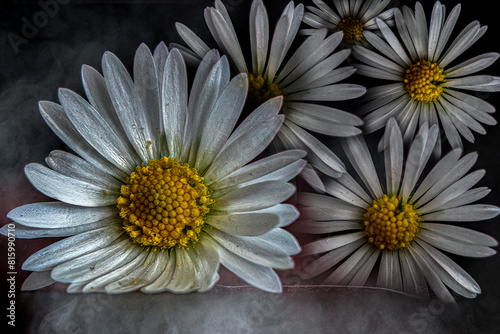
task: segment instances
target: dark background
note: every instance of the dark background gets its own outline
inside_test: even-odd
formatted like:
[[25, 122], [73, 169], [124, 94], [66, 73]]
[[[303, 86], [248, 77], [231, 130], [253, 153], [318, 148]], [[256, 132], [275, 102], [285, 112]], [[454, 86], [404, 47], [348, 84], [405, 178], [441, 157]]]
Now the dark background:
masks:
[[[270, 332], [409, 333], [500, 333], [500, 259], [498, 255], [485, 259], [453, 258], [478, 281], [484, 293], [473, 300], [457, 297], [458, 311], [435, 301], [430, 302], [399, 293], [368, 288], [358, 289], [307, 287], [312, 282], [301, 282], [292, 271], [280, 273], [285, 287], [282, 295], [268, 294], [246, 286], [242, 281], [223, 271], [221, 284], [208, 293], [183, 296], [168, 294], [149, 296], [138, 293], [116, 296], [100, 295], [67, 295], [63, 283], [35, 292], [19, 292], [20, 286], [29, 273], [21, 271], [21, 265], [29, 255], [51, 243], [54, 239], [32, 240], [16, 239], [16, 330], [25, 333], [149, 333], [154, 332], [177, 333], [261, 333]], [[109, 1], [61, 0], [57, 8], [50, 8], [51, 13], [43, 15], [43, 4], [51, 1], [7, 1], [0, 4], [0, 226], [9, 222], [6, 213], [19, 205], [48, 200], [33, 188], [24, 176], [23, 166], [31, 162], [42, 162], [52, 149], [65, 149], [65, 145], [51, 131], [39, 114], [37, 102], [41, 100], [57, 101], [57, 88], [65, 87], [83, 94], [80, 78], [81, 64], [88, 64], [100, 70], [101, 55], [107, 50], [112, 51], [131, 69], [135, 51], [142, 41], [152, 49], [161, 41], [182, 43], [175, 30], [174, 23], [178, 21], [188, 25], [213, 47], [215, 46], [206, 28], [203, 17], [203, 8], [214, 4], [210, 1]], [[462, 11], [453, 36], [474, 19], [490, 27], [485, 35], [454, 64], [485, 52], [500, 51], [497, 37], [500, 30], [497, 13], [491, 2], [462, 1]], [[498, 205], [500, 197], [500, 161], [497, 155], [500, 130], [496, 127], [485, 126], [488, 132], [485, 136], [477, 135], [475, 144], [465, 144], [465, 152], [478, 151], [479, 157], [474, 169], [486, 168], [487, 173], [477, 186], [489, 186], [493, 191], [481, 202]], [[244, 52], [248, 50], [248, 15], [251, 1], [224, 0], [240, 38]], [[2, 310], [7, 307], [7, 243], [5, 237], [0, 237], [0, 254]], [[461, 224], [500, 238], [499, 217], [490, 221]], [[265, 1], [269, 13], [271, 29], [288, 1]], [[476, 95], [496, 106], [500, 105], [500, 94], [480, 93]], [[482, 71], [487, 74], [500, 75], [500, 62]], [[9, 38], [13, 33], [25, 39], [14, 48]], [[23, 26], [39, 19], [39, 29], [29, 31]], [[422, 1], [429, 18], [434, 1]], [[367, 136], [371, 146], [380, 138], [381, 132]], [[414, 6], [415, 1], [395, 0], [393, 4]], [[448, 14], [458, 1], [444, 1]], [[345, 81], [370, 84], [359, 77], [354, 76]], [[6, 325], [8, 319], [2, 314], [1, 326]], [[443, 152], [450, 150], [445, 144]]]

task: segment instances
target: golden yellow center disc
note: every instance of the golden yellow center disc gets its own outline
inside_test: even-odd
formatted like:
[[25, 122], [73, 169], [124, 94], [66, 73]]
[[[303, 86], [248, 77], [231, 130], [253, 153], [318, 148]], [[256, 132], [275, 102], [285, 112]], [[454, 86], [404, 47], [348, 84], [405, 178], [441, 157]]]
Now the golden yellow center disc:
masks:
[[138, 166], [135, 171], [127, 178], [127, 184], [121, 187], [121, 195], [117, 200], [117, 206], [120, 210], [120, 216], [123, 220], [124, 229], [135, 242], [145, 246], [150, 246], [168, 249], [178, 246], [186, 247], [190, 244], [199, 240], [199, 235], [204, 224], [204, 217], [209, 211], [209, 206], [213, 201], [208, 194], [208, 189], [202, 182], [203, 178], [198, 175], [197, 171], [186, 164], [179, 164], [178, 158], [162, 157], [164, 158], [150, 160], [147, 165]]

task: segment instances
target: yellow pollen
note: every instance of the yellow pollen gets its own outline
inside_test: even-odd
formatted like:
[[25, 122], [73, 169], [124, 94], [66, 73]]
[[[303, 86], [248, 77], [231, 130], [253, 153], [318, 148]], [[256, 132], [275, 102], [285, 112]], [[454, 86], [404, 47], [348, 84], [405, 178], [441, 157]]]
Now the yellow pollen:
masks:
[[426, 60], [422, 60], [410, 66], [406, 71], [404, 79], [405, 88], [412, 98], [421, 102], [435, 102], [443, 92], [443, 88], [441, 84], [444, 81], [445, 77], [443, 73], [443, 69], [436, 64]]
[[355, 44], [363, 39], [363, 32], [364, 26], [362, 21], [356, 18], [348, 17], [341, 20], [337, 27], [338, 31], [342, 31], [344, 35], [343, 38], [344, 42], [351, 44]]
[[382, 197], [373, 201], [371, 206], [367, 210], [363, 217], [364, 218], [365, 232], [368, 237], [368, 241], [381, 250], [387, 249], [391, 251], [407, 247], [414, 238], [419, 229], [421, 219], [419, 215], [411, 204], [403, 203], [394, 196], [383, 195]]
[[121, 195], [117, 200], [117, 206], [120, 210], [120, 216], [123, 220], [123, 228], [135, 242], [143, 246], [149, 246], [164, 249], [170, 249], [176, 246], [187, 247], [190, 243], [197, 242], [204, 223], [204, 216], [210, 211], [209, 206], [214, 202], [210, 197], [207, 187], [202, 183], [203, 179], [197, 172], [187, 164], [180, 164], [177, 158], [163, 157], [164, 158], [150, 160], [148, 164], [136, 167], [136, 171], [131, 173], [127, 180], [127, 184], [121, 187]]
[[266, 78], [259, 74], [260, 75], [255, 76], [251, 74], [248, 74], [249, 86], [248, 93], [248, 97], [255, 105], [259, 105], [276, 96], [282, 95], [282, 92], [278, 84], [274, 82], [268, 83]]

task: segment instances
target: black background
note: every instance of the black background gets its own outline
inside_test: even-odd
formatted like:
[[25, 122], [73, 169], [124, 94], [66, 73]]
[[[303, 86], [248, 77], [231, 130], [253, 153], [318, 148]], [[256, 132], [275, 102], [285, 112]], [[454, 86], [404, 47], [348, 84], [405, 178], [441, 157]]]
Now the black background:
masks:
[[[283, 295], [272, 295], [248, 287], [232, 288], [217, 287], [208, 293], [183, 296], [167, 294], [148, 296], [138, 293], [121, 296], [91, 295], [69, 295], [64, 292], [65, 286], [58, 284], [40, 291], [19, 293], [20, 286], [28, 274], [19, 268], [30, 254], [55, 240], [18, 240], [16, 244], [16, 330], [28, 333], [145, 332], [187, 333], [198, 332], [230, 333], [273, 332], [367, 332], [500, 333], [500, 288], [498, 283], [500, 260], [498, 255], [485, 259], [453, 258], [477, 280], [484, 292], [473, 301], [457, 297], [459, 311], [455, 311], [441, 303], [424, 301], [398, 293], [369, 289], [328, 289], [308, 287], [291, 272], [281, 273], [285, 287]], [[214, 4], [210, 1], [100, 1], [70, 0], [61, 2], [51, 15], [43, 14], [43, 6], [38, 1], [7, 1], [0, 4], [0, 226], [8, 223], [7, 212], [20, 205], [47, 199], [33, 188], [24, 176], [23, 166], [31, 162], [42, 162], [52, 149], [65, 149], [65, 145], [52, 133], [39, 114], [37, 104], [41, 100], [57, 101], [57, 88], [65, 87], [83, 94], [80, 78], [81, 64], [88, 64], [100, 70], [101, 55], [107, 50], [116, 54], [130, 70], [136, 48], [143, 42], [152, 49], [161, 41], [182, 43], [174, 28], [175, 21], [182, 22], [199, 34], [211, 47], [215, 46], [206, 28], [203, 17], [203, 8]], [[500, 30], [500, 23], [492, 2], [462, 1], [462, 11], [453, 36], [474, 19], [490, 27], [485, 35], [454, 64], [482, 53], [500, 51], [497, 37]], [[481, 202], [498, 205], [500, 197], [500, 161], [497, 155], [500, 131], [497, 127], [485, 126], [488, 132], [485, 136], [477, 135], [475, 144], [466, 143], [464, 152], [478, 151], [479, 157], [474, 169], [486, 169], [487, 173], [477, 186], [489, 186], [493, 191]], [[251, 1], [224, 0], [242, 43], [244, 53], [248, 54], [248, 15]], [[7, 243], [5, 237], [0, 237], [0, 266], [2, 274], [2, 310], [7, 307], [6, 275], [7, 269]], [[490, 221], [461, 224], [487, 233], [500, 240], [499, 217]], [[288, 1], [266, 1], [271, 29]], [[476, 95], [496, 106], [500, 106], [500, 94], [481, 93]], [[486, 74], [500, 75], [500, 62], [482, 71]], [[39, 21], [39, 28], [26, 32], [26, 22]], [[371, 82], [355, 76], [345, 81], [369, 85]], [[12, 46], [13, 33], [26, 39], [16, 47]], [[429, 17], [434, 1], [421, 1]], [[376, 143], [382, 133], [378, 132], [367, 137], [370, 144]], [[448, 14], [458, 1], [444, 1]], [[414, 1], [396, 1], [392, 4], [414, 6]], [[244, 286], [240, 280], [226, 279], [233, 285]], [[0, 324], [7, 324], [7, 318], [2, 315]], [[450, 148], [443, 146], [444, 153]]]

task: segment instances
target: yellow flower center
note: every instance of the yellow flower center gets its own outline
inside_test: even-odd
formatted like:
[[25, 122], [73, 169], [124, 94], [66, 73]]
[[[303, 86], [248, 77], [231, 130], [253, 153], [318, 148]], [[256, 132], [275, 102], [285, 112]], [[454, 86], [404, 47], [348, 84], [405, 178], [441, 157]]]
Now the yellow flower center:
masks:
[[356, 18], [348, 17], [341, 20], [337, 27], [338, 31], [342, 31], [344, 35], [343, 38], [344, 42], [346, 42], [350, 44], [354, 44], [361, 41], [363, 38], [363, 32], [364, 26], [362, 21]]
[[210, 211], [209, 206], [214, 202], [209, 196], [207, 187], [202, 183], [203, 179], [197, 172], [187, 164], [180, 164], [177, 158], [163, 157], [163, 158], [150, 160], [147, 165], [138, 166], [127, 179], [127, 184], [121, 187], [121, 195], [117, 200], [117, 206], [120, 210], [120, 216], [123, 220], [123, 228], [135, 242], [143, 246], [150, 246], [165, 249], [170, 249], [176, 246], [187, 247], [191, 243], [199, 241], [199, 235], [204, 224], [204, 216]]
[[368, 237], [369, 242], [378, 248], [382, 250], [386, 249], [391, 251], [407, 247], [414, 238], [419, 229], [421, 219], [419, 215], [411, 204], [403, 203], [394, 196], [382, 195], [384, 197], [374, 200], [364, 215], [364, 219], [365, 231]]
[[422, 102], [431, 102], [436, 101], [443, 92], [443, 88], [441, 84], [445, 78], [443, 74], [443, 69], [436, 64], [426, 60], [422, 60], [410, 66], [406, 71], [404, 79], [405, 88], [413, 99]]
[[256, 106], [261, 104], [272, 98], [283, 94], [278, 84], [273, 82], [269, 84], [266, 79], [260, 74], [256, 76], [248, 74], [249, 85], [248, 96], [249, 100], [255, 104]]

